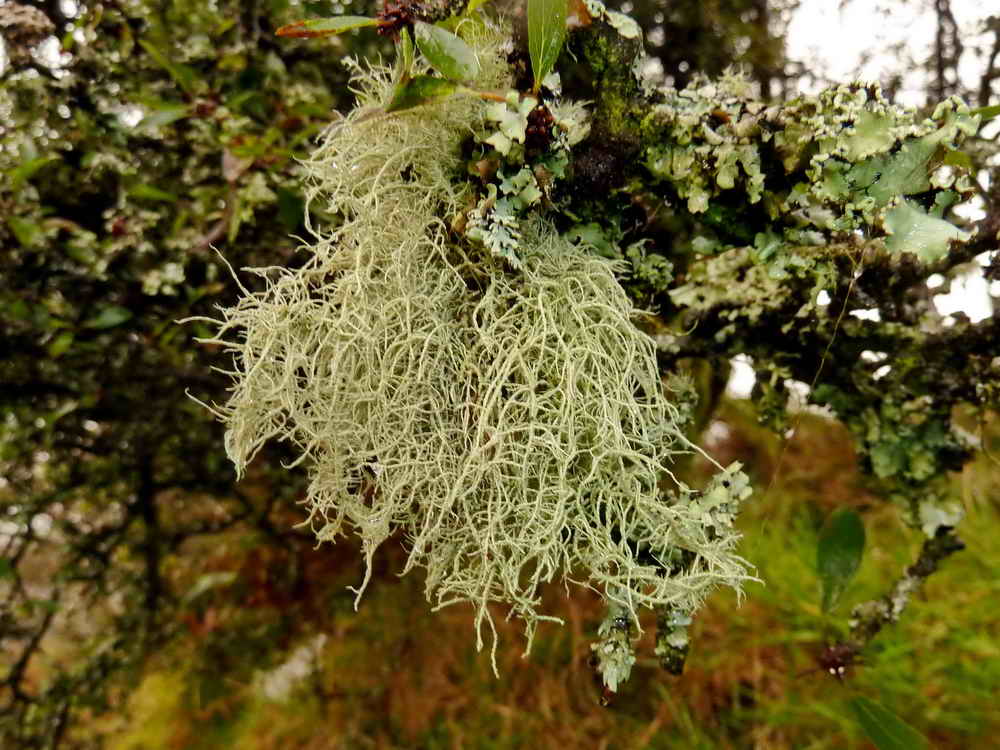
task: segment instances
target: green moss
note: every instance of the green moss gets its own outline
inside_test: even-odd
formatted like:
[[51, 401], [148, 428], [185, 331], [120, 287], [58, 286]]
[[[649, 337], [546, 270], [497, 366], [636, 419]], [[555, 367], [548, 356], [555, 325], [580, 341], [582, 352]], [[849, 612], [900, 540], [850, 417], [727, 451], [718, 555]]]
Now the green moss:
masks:
[[575, 32], [571, 40], [572, 54], [584, 63], [596, 101], [594, 127], [600, 138], [623, 144], [638, 144], [638, 135], [641, 131], [640, 123], [648, 113], [639, 81], [635, 75], [634, 64], [641, 56], [641, 40], [623, 36], [615, 26], [605, 20], [595, 20], [591, 25]]

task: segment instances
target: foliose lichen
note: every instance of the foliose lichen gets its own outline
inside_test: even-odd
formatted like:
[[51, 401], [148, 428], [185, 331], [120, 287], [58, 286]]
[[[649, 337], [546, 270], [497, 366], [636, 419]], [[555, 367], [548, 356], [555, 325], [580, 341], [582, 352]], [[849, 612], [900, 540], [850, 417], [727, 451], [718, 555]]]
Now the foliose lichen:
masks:
[[[926, 263], [944, 257], [953, 241], [965, 241], [971, 236], [941, 218], [945, 209], [972, 193], [973, 186], [959, 149], [964, 138], [977, 132], [978, 119], [960, 99], [942, 101], [929, 118], [920, 120], [913, 111], [887, 103], [877, 85], [843, 85], [772, 107], [755, 98], [750, 80], [732, 71], [713, 81], [698, 76], [683, 91], [666, 91], [666, 100], [655, 109], [664, 137], [645, 151], [645, 163], [653, 177], [669, 182], [690, 213], [705, 215], [707, 224], [719, 202], [761, 205], [770, 225], [754, 245], [826, 245], [841, 242], [852, 233], [884, 237], [885, 248], [894, 253], [911, 253]], [[708, 233], [699, 240], [703, 245], [719, 245], [719, 238]]]

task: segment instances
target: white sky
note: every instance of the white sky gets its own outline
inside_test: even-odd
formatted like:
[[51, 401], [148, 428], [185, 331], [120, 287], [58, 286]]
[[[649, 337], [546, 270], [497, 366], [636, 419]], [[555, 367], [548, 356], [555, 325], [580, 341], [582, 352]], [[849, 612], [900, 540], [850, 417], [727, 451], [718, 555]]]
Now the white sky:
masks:
[[[808, 61], [820, 76], [839, 82], [850, 80], [859, 71], [863, 80], [879, 80], [885, 72], [899, 70], [901, 61], [893, 54], [876, 55], [862, 67], [861, 60], [865, 53], [887, 49], [901, 42], [912, 61], [923, 62], [932, 52], [937, 23], [932, 1], [873, 0], [802, 0], [799, 9], [793, 13], [786, 40], [789, 59]], [[974, 88], [983, 65], [977, 53], [977, 44], [982, 38], [980, 27], [983, 20], [1000, 10], [998, 0], [952, 0], [951, 9], [960, 28], [964, 53], [960, 61], [959, 75]], [[922, 71], [910, 65], [910, 72], [905, 74], [897, 102], [906, 105], [923, 105], [926, 92]], [[812, 93], [819, 89], [819, 85], [806, 85], [805, 91]]]

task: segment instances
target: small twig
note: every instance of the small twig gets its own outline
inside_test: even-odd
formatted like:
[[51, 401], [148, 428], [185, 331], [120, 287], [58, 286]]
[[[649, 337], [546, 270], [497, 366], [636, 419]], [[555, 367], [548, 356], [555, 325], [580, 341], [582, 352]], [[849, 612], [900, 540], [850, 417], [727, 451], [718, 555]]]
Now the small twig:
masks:
[[224, 236], [231, 221], [232, 214], [236, 203], [235, 196], [235, 192], [231, 190], [225, 201], [225, 205], [220, 219], [213, 227], [190, 251], [192, 254], [199, 255], [206, 253], [214, 244]]
[[850, 624], [850, 641], [859, 651], [869, 644], [884, 627], [897, 622], [914, 594], [947, 557], [966, 548], [952, 528], [942, 527], [934, 538], [926, 540], [914, 565], [908, 567], [903, 576], [898, 579], [888, 595], [862, 603], [854, 608]]

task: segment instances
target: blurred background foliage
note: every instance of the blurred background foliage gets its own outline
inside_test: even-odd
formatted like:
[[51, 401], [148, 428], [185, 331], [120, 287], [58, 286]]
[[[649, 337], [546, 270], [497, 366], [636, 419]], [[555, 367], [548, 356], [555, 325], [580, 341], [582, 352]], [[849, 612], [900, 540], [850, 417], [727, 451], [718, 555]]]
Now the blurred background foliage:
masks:
[[[303, 476], [281, 469], [281, 447], [270, 447], [239, 486], [224, 453], [221, 430], [187, 393], [206, 401], [225, 399], [224, 359], [193, 340], [207, 331], [175, 321], [233, 303], [237, 290], [227, 267], [299, 264], [295, 233], [303, 230], [298, 164], [319, 132], [352, 104], [343, 58], [387, 52], [384, 41], [368, 30], [318, 42], [274, 38], [277, 26], [311, 16], [372, 12], [371, 3], [157, 0], [0, 2], [0, 568], [0, 745], [7, 747], [213, 748], [466, 747], [865, 747], [841, 700], [855, 691], [880, 700], [929, 735], [935, 747], [981, 747], [999, 728], [1000, 638], [993, 606], [1000, 578], [998, 462], [986, 453], [953, 479], [967, 506], [966, 552], [951, 559], [899, 626], [879, 637], [845, 687], [812, 668], [825, 640], [843, 632], [850, 604], [880, 594], [914, 557], [921, 539], [865, 489], [846, 432], [817, 416], [804, 416], [785, 446], [758, 424], [748, 401], [723, 397], [707, 424], [704, 443], [721, 461], [742, 460], [754, 474], [760, 492], [743, 519], [746, 555], [768, 585], [754, 587], [743, 605], [721, 592], [697, 620], [687, 673], [673, 680], [644, 662], [610, 710], [600, 709], [587, 659], [601, 604], [587, 591], [547, 590], [548, 609], [564, 614], [567, 626], [543, 628], [530, 658], [521, 660], [517, 625], [502, 631], [501, 680], [491, 677], [487, 655], [475, 653], [467, 609], [428, 613], [418, 577], [396, 578], [402, 560], [380, 552], [376, 582], [356, 614], [348, 587], [360, 580], [361, 560], [350, 542], [314, 549], [311, 535], [297, 528]], [[808, 66], [786, 57], [784, 35], [796, 0], [637, 1], [611, 4], [634, 15], [646, 30], [648, 49], [669, 81], [682, 86], [696, 70], [715, 75], [734, 62], [746, 67], [765, 96], [789, 96]], [[820, 614], [815, 561], [816, 534], [830, 511], [846, 506], [861, 510], [871, 539], [860, 576], [832, 618]], [[942, 32], [939, 53], [927, 59], [929, 98], [956, 92], [983, 104], [982, 91], [995, 91], [995, 53], [973, 88], [961, 89], [953, 38]], [[969, 423], [999, 455], [1000, 430], [981, 414]], [[946, 26], [943, 1], [924, 4]]]

